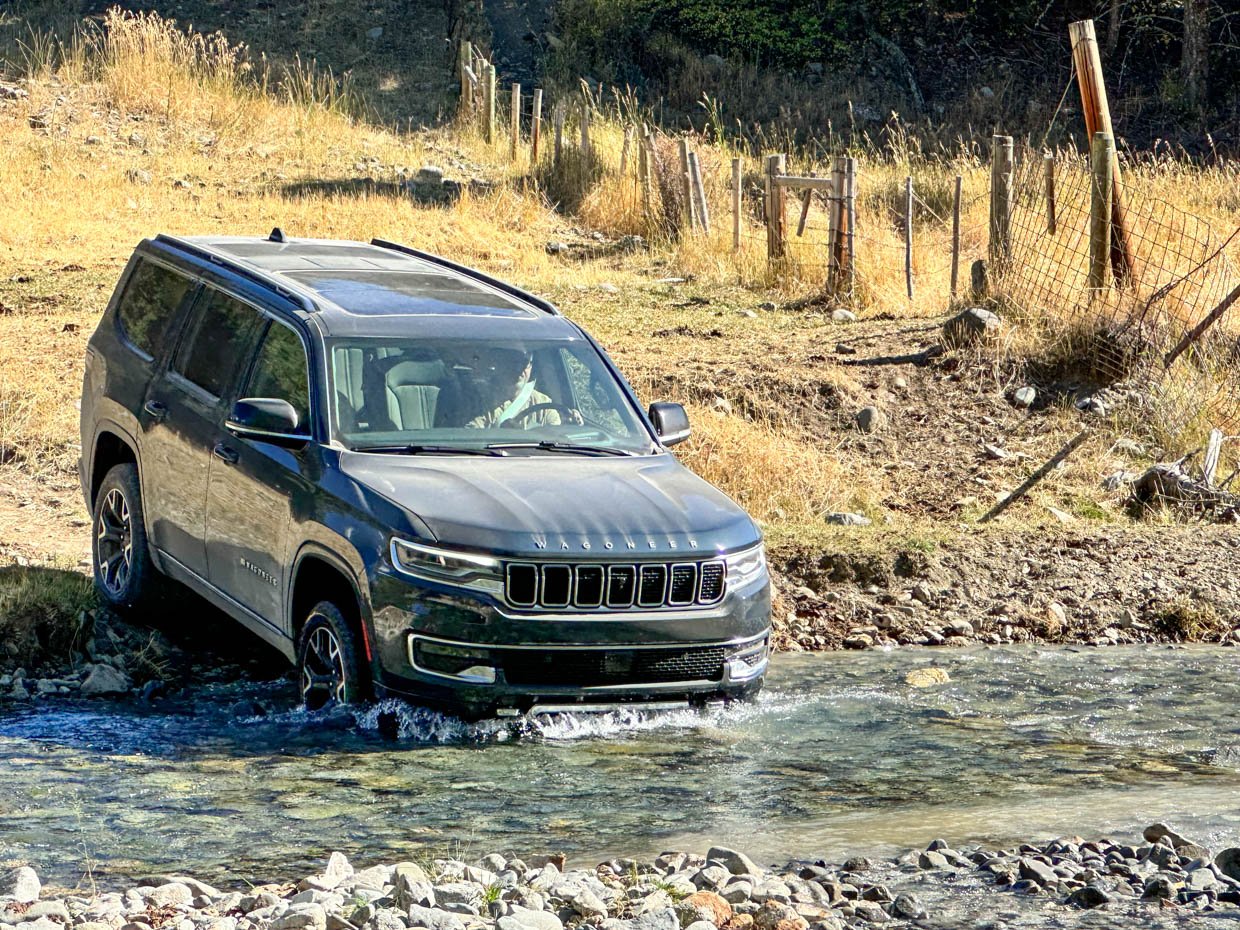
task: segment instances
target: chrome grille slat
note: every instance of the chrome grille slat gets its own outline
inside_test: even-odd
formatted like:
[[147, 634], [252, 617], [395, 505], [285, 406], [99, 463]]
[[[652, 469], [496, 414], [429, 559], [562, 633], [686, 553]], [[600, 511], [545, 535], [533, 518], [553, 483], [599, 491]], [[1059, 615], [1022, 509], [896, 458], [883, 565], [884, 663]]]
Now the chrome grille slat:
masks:
[[509, 606], [523, 610], [571, 610], [594, 611], [654, 610], [709, 606], [721, 600], [724, 594], [726, 570], [723, 560], [704, 561], [658, 561], [612, 564], [557, 562], [512, 562], [505, 565], [505, 599]]

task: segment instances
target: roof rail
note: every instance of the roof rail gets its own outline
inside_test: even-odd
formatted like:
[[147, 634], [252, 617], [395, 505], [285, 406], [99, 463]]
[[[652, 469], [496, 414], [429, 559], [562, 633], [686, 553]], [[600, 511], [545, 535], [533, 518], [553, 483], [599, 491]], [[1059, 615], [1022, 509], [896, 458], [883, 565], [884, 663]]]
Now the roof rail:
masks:
[[305, 312], [313, 313], [320, 309], [308, 296], [293, 291], [271, 280], [260, 271], [251, 267], [231, 256], [224, 255], [180, 238], [161, 233], [156, 236], [156, 240], [172, 246], [213, 264], [221, 266], [273, 292], [296, 305]]
[[386, 240], [373, 238], [370, 245], [399, 252], [444, 267], [480, 281], [505, 293], [528, 303], [554, 316], [562, 316], [561, 311], [550, 302], [503, 281], [472, 268], [436, 255]]

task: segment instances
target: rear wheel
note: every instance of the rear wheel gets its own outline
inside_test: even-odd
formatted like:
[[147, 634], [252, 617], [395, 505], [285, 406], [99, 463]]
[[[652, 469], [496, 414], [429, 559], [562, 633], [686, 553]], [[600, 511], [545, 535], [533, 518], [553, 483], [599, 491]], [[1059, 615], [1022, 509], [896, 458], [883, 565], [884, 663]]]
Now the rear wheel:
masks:
[[299, 638], [298, 659], [299, 692], [307, 710], [318, 710], [332, 703], [343, 705], [359, 703], [369, 695], [369, 680], [361, 661], [353, 631], [343, 614], [334, 603], [324, 601], [315, 605], [308, 615]]
[[159, 597], [162, 579], [152, 562], [145, 527], [138, 472], [133, 463], [124, 463], [115, 466], [107, 472], [97, 492], [93, 517], [92, 560], [96, 587], [110, 606], [117, 608], [144, 608], [152, 605]]

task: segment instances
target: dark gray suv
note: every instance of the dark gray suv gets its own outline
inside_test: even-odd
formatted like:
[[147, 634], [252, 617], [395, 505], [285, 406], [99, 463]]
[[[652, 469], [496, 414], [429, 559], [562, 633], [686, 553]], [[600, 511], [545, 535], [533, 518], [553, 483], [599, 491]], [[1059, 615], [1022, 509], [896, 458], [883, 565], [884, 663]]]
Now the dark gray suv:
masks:
[[391, 693], [472, 717], [608, 707], [633, 702], [680, 705], [751, 695], [760, 687], [770, 648], [770, 586], [760, 531], [738, 505], [684, 468], [666, 448], [690, 435], [684, 409], [676, 404], [653, 404], [647, 412], [595, 340], [542, 299], [441, 258], [380, 240], [366, 243], [287, 239], [277, 229], [267, 238], [156, 238], [139, 244], [88, 347], [81, 408], [81, 482], [93, 516], [94, 577], [104, 598], [117, 607], [141, 607], [176, 596], [166, 577], [194, 590], [297, 662], [302, 695], [309, 707]]

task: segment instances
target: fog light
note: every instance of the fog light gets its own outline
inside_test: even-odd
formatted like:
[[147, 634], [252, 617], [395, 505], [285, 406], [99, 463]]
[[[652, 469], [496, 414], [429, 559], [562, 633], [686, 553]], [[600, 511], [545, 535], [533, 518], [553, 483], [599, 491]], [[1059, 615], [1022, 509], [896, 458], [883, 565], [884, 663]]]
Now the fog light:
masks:
[[412, 663], [421, 670], [460, 678], [480, 683], [493, 684], [497, 676], [489, 649], [437, 643], [414, 638], [411, 653]]
[[496, 671], [493, 667], [481, 665], [475, 665], [456, 673], [457, 677], [475, 682], [489, 684], [494, 684], [496, 680]]

